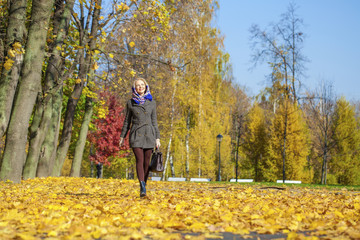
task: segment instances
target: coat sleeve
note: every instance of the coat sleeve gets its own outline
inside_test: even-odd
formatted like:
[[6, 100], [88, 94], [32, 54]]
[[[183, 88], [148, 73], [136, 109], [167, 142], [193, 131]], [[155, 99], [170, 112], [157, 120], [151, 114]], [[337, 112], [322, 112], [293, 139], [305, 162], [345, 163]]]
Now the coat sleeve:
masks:
[[154, 103], [154, 108], [151, 114], [151, 118], [152, 124], [155, 130], [155, 135], [156, 139], [160, 139], [160, 134], [157, 121], [156, 107], [156, 103], [153, 99]]
[[132, 117], [132, 112], [130, 108], [130, 106], [131, 102], [129, 101], [128, 100], [126, 107], [126, 113], [120, 137], [125, 138], [130, 128]]

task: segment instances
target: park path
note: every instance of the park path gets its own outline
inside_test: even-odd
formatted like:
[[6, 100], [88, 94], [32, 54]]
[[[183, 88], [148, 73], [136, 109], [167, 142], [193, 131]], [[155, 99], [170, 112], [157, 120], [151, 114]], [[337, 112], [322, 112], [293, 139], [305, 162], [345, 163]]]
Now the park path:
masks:
[[146, 198], [139, 198], [139, 186], [137, 181], [130, 180], [79, 178], [61, 177], [57, 178], [40, 178], [24, 181], [20, 184], [0, 183], [0, 239], [170, 239], [209, 239], [217, 237], [224, 239], [285, 239], [360, 239], [360, 194], [345, 189], [333, 190], [287, 186], [270, 187], [255, 184], [203, 183], [181, 182], [148, 182], [148, 194]]

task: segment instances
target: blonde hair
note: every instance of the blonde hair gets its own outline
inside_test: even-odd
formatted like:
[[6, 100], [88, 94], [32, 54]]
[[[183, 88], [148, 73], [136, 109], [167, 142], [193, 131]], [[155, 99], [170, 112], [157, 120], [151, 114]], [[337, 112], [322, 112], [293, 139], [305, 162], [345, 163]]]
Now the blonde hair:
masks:
[[145, 79], [143, 78], [139, 77], [135, 79], [133, 83], [133, 87], [135, 88], [135, 83], [138, 81], [143, 81], [145, 85], [145, 86], [149, 86], [148, 85]]

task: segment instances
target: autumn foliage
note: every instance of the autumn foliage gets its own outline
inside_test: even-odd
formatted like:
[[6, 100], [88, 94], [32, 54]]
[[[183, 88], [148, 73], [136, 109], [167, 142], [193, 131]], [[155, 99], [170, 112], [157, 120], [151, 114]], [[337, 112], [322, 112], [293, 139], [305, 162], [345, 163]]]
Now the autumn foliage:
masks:
[[23, 181], [19, 184], [0, 182], [0, 238], [5, 239], [146, 239], [192, 239], [191, 232], [200, 234], [199, 239], [213, 238], [224, 232], [240, 234], [244, 237], [255, 232], [259, 234], [282, 234], [289, 239], [360, 239], [360, 193], [342, 189], [329, 190], [325, 188], [318, 189], [312, 188], [279, 186], [275, 188], [256, 185], [160, 182], [148, 181], [148, 196], [144, 199], [139, 199], [138, 182], [133, 180], [51, 177]]
[[[283, 178], [310, 183], [360, 185], [360, 102], [349, 102], [344, 98], [337, 101], [335, 95], [309, 91], [301, 88], [307, 75], [305, 71], [309, 63], [302, 52], [307, 34], [303, 33], [303, 22], [296, 12], [297, 7], [291, 4], [278, 23], [274, 23], [273, 27], [263, 29], [255, 24], [250, 29], [252, 51], [251, 62], [269, 66], [269, 80], [258, 96], [250, 95], [244, 86], [255, 79], [234, 78], [231, 57], [224, 47], [224, 37], [216, 25], [218, 1], [176, 0], [70, 0], [64, 1], [24, 0], [10, 1], [0, 0], [0, 71], [0, 180], [20, 183], [22, 179], [63, 175], [90, 176], [92, 171], [89, 159], [96, 163], [112, 164], [106, 177], [134, 177], [135, 163], [133, 154], [123, 158], [130, 153], [127, 139], [122, 150], [118, 146], [125, 103], [131, 96], [130, 86], [137, 77], [146, 78], [157, 106], [157, 116], [165, 165], [164, 178], [172, 176], [189, 178], [196, 177], [216, 179], [219, 172], [223, 181], [237, 177], [262, 182], [276, 181]], [[224, 136], [220, 146], [216, 139], [218, 133]], [[46, 3], [47, 12], [41, 6]]]
[[90, 142], [94, 147], [93, 153], [89, 156], [90, 160], [96, 163], [100, 163], [110, 165], [109, 158], [116, 156], [123, 157], [128, 154], [120, 150], [125, 150], [129, 149], [129, 144], [126, 140], [124, 144], [120, 149], [119, 144], [121, 131], [125, 115], [124, 114], [124, 109], [117, 100], [115, 96], [104, 93], [102, 95], [103, 98], [107, 98], [108, 107], [108, 112], [104, 118], [99, 118], [95, 119], [94, 123], [96, 130], [88, 133], [88, 138]]

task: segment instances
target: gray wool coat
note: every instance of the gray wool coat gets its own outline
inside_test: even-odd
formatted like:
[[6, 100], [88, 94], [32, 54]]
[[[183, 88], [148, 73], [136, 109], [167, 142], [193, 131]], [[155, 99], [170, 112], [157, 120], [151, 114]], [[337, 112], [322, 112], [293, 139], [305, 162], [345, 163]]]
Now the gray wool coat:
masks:
[[131, 99], [127, 101], [126, 110], [126, 114], [122, 130], [120, 137], [125, 138], [125, 137], [130, 129], [129, 141], [130, 139], [130, 148], [155, 148], [156, 139], [160, 139], [160, 133], [158, 128], [156, 110], [156, 104], [155, 100], [150, 101], [146, 100], [144, 104], [139, 105]]

